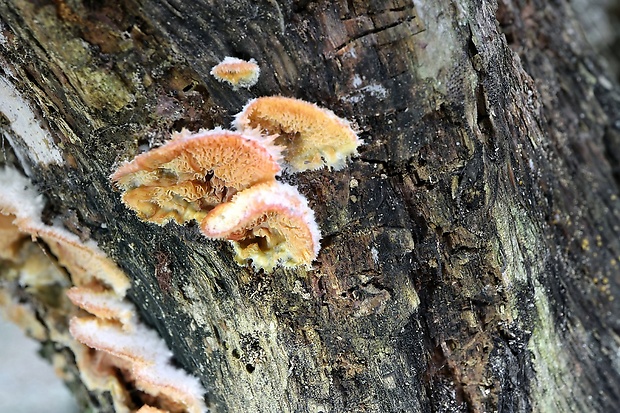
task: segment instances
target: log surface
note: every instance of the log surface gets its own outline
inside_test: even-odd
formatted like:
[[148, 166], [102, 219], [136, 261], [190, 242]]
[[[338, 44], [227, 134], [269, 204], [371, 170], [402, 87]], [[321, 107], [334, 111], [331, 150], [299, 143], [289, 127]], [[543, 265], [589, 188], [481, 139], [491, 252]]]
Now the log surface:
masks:
[[[47, 199], [47, 219], [62, 219], [67, 227], [95, 240], [133, 280], [130, 295], [144, 319], [161, 333], [181, 366], [202, 379], [209, 408], [215, 412], [606, 412], [620, 410], [619, 231], [620, 89], [603, 71], [585, 41], [567, 1], [511, 2], [368, 0], [329, 1], [241, 0], [230, 2], [168, 0], [164, 1], [10, 0], [0, 2], [0, 76], [30, 103], [63, 160], [43, 163], [30, 142], [17, 132], [6, 113], [0, 124], [6, 139], [3, 163], [21, 165]], [[323, 234], [322, 249], [312, 270], [279, 270], [267, 275], [235, 264], [228, 244], [203, 238], [195, 225], [160, 227], [142, 222], [123, 206], [108, 177], [120, 163], [167, 140], [173, 130], [226, 127], [248, 99], [267, 95], [291, 96], [316, 103], [353, 122], [366, 143], [346, 168], [338, 171], [322, 170], [280, 177], [307, 195]], [[225, 56], [256, 59], [262, 70], [256, 87], [234, 91], [208, 74]], [[105, 403], [92, 404], [91, 409], [106, 411]]]

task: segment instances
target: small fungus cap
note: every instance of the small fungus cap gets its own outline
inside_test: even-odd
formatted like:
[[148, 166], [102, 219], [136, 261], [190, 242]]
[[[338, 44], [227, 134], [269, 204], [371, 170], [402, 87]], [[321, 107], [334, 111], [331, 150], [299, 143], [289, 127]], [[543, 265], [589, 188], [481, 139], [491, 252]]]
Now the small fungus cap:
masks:
[[249, 88], [257, 83], [260, 73], [260, 69], [254, 58], [247, 61], [233, 57], [228, 56], [222, 61], [211, 69], [210, 74], [214, 76], [218, 81], [229, 83], [235, 90], [242, 87]]
[[192, 134], [185, 130], [173, 135], [172, 139], [162, 146], [137, 156], [132, 161], [121, 166], [110, 178], [124, 191], [123, 200], [127, 206], [137, 212], [141, 219], [161, 224], [174, 220], [182, 224], [192, 219], [201, 220], [206, 212], [214, 206], [229, 199], [237, 192], [258, 183], [274, 180], [280, 170], [281, 148], [273, 144], [273, 139], [250, 132], [246, 133], [218, 129]]
[[230, 240], [235, 250], [237, 260], [241, 265], [251, 259], [255, 268], [270, 271], [279, 263], [288, 267], [302, 265], [309, 266], [319, 253], [320, 232], [314, 218], [314, 213], [309, 207], [306, 199], [294, 187], [274, 181], [257, 185], [238, 193], [230, 202], [219, 205], [210, 212], [201, 223], [201, 230], [207, 237]]
[[124, 329], [132, 329], [135, 324], [135, 308], [129, 302], [119, 299], [120, 297], [112, 291], [99, 288], [93, 288], [93, 286], [86, 287], [82, 286], [81, 287], [73, 286], [66, 293], [73, 304], [92, 314], [101, 319], [108, 320], [114, 320], [120, 322]]
[[302, 100], [277, 96], [269, 96], [250, 100], [240, 113], [236, 115], [233, 125], [240, 130], [253, 130], [257, 129], [263, 133], [277, 136], [275, 143], [286, 146], [285, 159], [290, 169], [294, 172], [321, 168], [325, 166], [336, 169], [344, 167], [347, 159], [356, 153], [358, 147], [362, 142], [350, 126], [349, 122], [337, 116], [331, 111]]

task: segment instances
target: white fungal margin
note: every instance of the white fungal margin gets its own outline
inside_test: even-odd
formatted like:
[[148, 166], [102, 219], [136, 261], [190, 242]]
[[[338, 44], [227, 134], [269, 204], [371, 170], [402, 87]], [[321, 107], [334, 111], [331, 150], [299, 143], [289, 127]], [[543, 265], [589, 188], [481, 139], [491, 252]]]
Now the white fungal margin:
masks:
[[[0, 256], [11, 263], [23, 277], [15, 281], [33, 291], [39, 286], [54, 283], [62, 287], [75, 307], [67, 303], [54, 308], [52, 320], [39, 321], [29, 309], [13, 300], [9, 291], [0, 284], [0, 304], [18, 325], [30, 331], [31, 335], [41, 341], [50, 339], [73, 350], [82, 382], [92, 392], [110, 392], [115, 410], [120, 413], [130, 413], [140, 408], [142, 412], [157, 411], [151, 406], [140, 406], [125, 383], [130, 382], [145, 395], [139, 399], [145, 404], [153, 404], [162, 409], [185, 413], [203, 413], [207, 411], [203, 398], [204, 390], [199, 380], [171, 363], [172, 354], [159, 334], [139, 322], [136, 308], [125, 296], [131, 281], [98, 247], [94, 241], [85, 242], [59, 224], [47, 225], [40, 220], [45, 202], [29, 180], [14, 167], [0, 168], [0, 238], [0, 249], [3, 242], [8, 253]], [[42, 264], [52, 263], [35, 245], [25, 241], [28, 235], [34, 240], [39, 239], [45, 242], [55, 260], [51, 267], [61, 266], [70, 276], [58, 283], [49, 276], [45, 266], [38, 262], [31, 263], [32, 258], [43, 258]], [[57, 330], [60, 316], [71, 318], [69, 333], [61, 328]], [[69, 279], [76, 285], [68, 290], [71, 285]], [[59, 302], [63, 302], [62, 296], [58, 296]]]
[[260, 68], [254, 58], [247, 61], [234, 57], [226, 56], [223, 60], [211, 69], [210, 74], [216, 78], [220, 82], [225, 82], [230, 84], [234, 90], [241, 88], [249, 88], [257, 83], [260, 75]]

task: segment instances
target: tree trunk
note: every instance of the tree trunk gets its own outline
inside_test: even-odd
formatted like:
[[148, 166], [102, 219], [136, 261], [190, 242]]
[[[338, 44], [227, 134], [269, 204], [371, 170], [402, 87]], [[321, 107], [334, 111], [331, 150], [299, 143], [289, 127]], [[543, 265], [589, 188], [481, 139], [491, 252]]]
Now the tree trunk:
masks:
[[[167, 0], [163, 1], [9, 0], [0, 3], [0, 85], [5, 93], [28, 102], [38, 121], [25, 126], [3, 104], [4, 164], [21, 167], [47, 200], [46, 221], [61, 219], [69, 230], [95, 241], [133, 281], [129, 295], [143, 319], [163, 336], [179, 365], [202, 380], [207, 405], [213, 412], [608, 412], [620, 410], [620, 275], [620, 201], [618, 197], [620, 146], [620, 88], [599, 67], [567, 2], [389, 1], [240, 0], [229, 2]], [[123, 205], [108, 177], [121, 162], [168, 139], [172, 131], [227, 126], [250, 98], [268, 95], [290, 96], [316, 103], [353, 122], [366, 142], [344, 170], [321, 170], [281, 176], [309, 199], [323, 235], [321, 251], [311, 270], [281, 268], [269, 274], [236, 265], [229, 244], [204, 238], [195, 225], [161, 227], [142, 222]], [[236, 91], [208, 74], [225, 55], [257, 60], [262, 71], [257, 85]], [[83, 393], [69, 352], [46, 338], [48, 352], [62, 354], [69, 363], [64, 374], [76, 393]], [[105, 396], [92, 394], [80, 400], [95, 411], [109, 411]], [[48, 307], [39, 304], [36, 316], [43, 320]]]

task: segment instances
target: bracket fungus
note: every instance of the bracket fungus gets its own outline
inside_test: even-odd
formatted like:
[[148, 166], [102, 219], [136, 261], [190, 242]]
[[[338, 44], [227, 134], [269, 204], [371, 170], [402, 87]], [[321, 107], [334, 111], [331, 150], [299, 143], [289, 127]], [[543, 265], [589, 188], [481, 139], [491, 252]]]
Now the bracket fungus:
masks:
[[[120, 413], [128, 413], [138, 409], [146, 412], [161, 409], [170, 413], [201, 413], [206, 411], [202, 395], [204, 391], [197, 379], [169, 363], [171, 353], [157, 333], [139, 322], [136, 308], [124, 297], [130, 286], [130, 280], [98, 247], [94, 241], [85, 242], [59, 224], [47, 225], [42, 222], [43, 200], [26, 178], [13, 168], [0, 168], [0, 235], [6, 235], [6, 239], [0, 240], [0, 247], [8, 249], [0, 252], [0, 259], [11, 264], [0, 268], [0, 276], [6, 276], [0, 286], [0, 303], [19, 325], [41, 341], [51, 340], [73, 351], [81, 380], [90, 391], [110, 394], [116, 411]], [[53, 311], [40, 313], [12, 300], [9, 289], [18, 286], [29, 294], [57, 291], [62, 294], [45, 297], [55, 302]], [[34, 242], [28, 242], [28, 238], [41, 241], [47, 246], [45, 255]], [[72, 304], [93, 315], [87, 315], [71, 305], [62, 292], [66, 293]], [[66, 330], [66, 319], [76, 314], [69, 322], [71, 337]]]
[[112, 320], [120, 322], [124, 326], [129, 326], [134, 324], [136, 315], [134, 307], [129, 302], [119, 300], [119, 296], [113, 292], [102, 288], [96, 285], [86, 287], [82, 286], [75, 286], [69, 289], [66, 293], [71, 302], [75, 305], [103, 320]]
[[[203, 131], [193, 134], [185, 130], [175, 134], [169, 142], [158, 148], [138, 156], [118, 169], [110, 178], [124, 191], [122, 199], [127, 206], [135, 211], [141, 219], [161, 225], [173, 220], [180, 224], [193, 220], [200, 222], [202, 232], [207, 237], [232, 241], [238, 263], [245, 264], [251, 261], [255, 268], [270, 271], [278, 264], [288, 267], [305, 265], [309, 267], [320, 249], [320, 232], [306, 200], [295, 188], [276, 181], [283, 162], [292, 173], [326, 167], [336, 169], [343, 168], [348, 158], [357, 153], [357, 148], [362, 142], [346, 120], [338, 117], [331, 111], [298, 99], [272, 96], [252, 99], [235, 118], [233, 125], [238, 131], [221, 130]], [[227, 58], [212, 70], [212, 75], [238, 73], [231, 69], [251, 63], [232, 58]], [[236, 78], [232, 85], [238, 85], [240, 81]]]
[[[204, 391], [197, 379], [172, 366], [169, 361], [172, 354], [158, 334], [140, 323], [135, 307], [122, 296], [93, 283], [86, 285], [73, 287], [66, 292], [73, 304], [92, 315], [81, 314], [70, 319], [69, 331], [78, 342], [90, 349], [88, 352], [73, 344], [73, 348], [83, 381], [92, 390], [107, 391], [111, 393], [116, 410], [120, 412], [129, 412], [135, 410], [138, 399], [145, 404], [140, 408], [160, 408], [169, 413], [200, 413], [207, 411], [202, 398]], [[130, 395], [129, 389], [136, 389], [141, 393]]]
[[140, 408], [140, 409], [135, 412], [138, 413], [169, 413], [167, 412], [162, 410], [146, 405], [145, 405]]
[[261, 268], [270, 271], [279, 263], [286, 267], [304, 265], [309, 266], [316, 257], [320, 247], [320, 232], [314, 218], [314, 213], [303, 196], [294, 187], [276, 181], [260, 184], [238, 193], [230, 202], [224, 203], [213, 209], [201, 223], [201, 230], [207, 237], [230, 240], [236, 253], [236, 259], [241, 265], [251, 260], [255, 268]]
[[326, 166], [337, 170], [344, 167], [347, 159], [351, 156], [356, 154], [357, 148], [362, 142], [350, 126], [349, 122], [337, 116], [331, 111], [302, 100], [277, 96], [269, 96], [250, 100], [240, 113], [236, 115], [233, 125], [240, 131], [257, 130], [264, 134], [276, 136], [275, 143], [285, 147], [284, 158], [292, 172], [297, 172], [322, 168]]
[[[82, 316], [70, 319], [70, 333], [80, 342], [97, 351], [108, 366], [121, 371], [124, 380], [132, 382], [134, 387], [145, 394], [146, 405], [154, 404], [171, 413], [201, 413], [207, 411], [201, 396], [204, 391], [197, 380], [183, 371], [175, 368], [169, 362], [171, 354], [162, 339], [153, 331], [139, 324], [121, 326], [99, 318]], [[112, 392], [118, 400], [116, 404], [125, 409], [123, 405], [132, 404], [127, 399], [124, 387]], [[97, 374], [96, 369], [90, 374]]]
[[130, 162], [121, 166], [110, 178], [125, 192], [122, 198], [124, 203], [138, 214], [141, 219], [161, 225], [171, 220], [183, 224], [193, 219], [200, 221], [211, 208], [230, 199], [237, 192], [258, 183], [274, 180], [281, 169], [279, 165], [281, 148], [273, 144], [273, 139], [253, 133], [244, 133], [218, 129], [191, 134], [187, 129], [173, 135], [172, 139], [160, 147], [139, 155]]
[[[2, 221], [6, 231], [12, 230], [30, 236], [32, 240], [39, 239], [43, 240], [60, 265], [70, 273], [74, 283], [87, 284], [95, 280], [113, 289], [117, 294], [124, 295], [130, 285], [129, 281], [123, 273], [107, 257], [97, 246], [94, 241], [84, 242], [76, 235], [57, 224], [53, 225], [46, 225], [41, 220], [43, 209], [43, 199], [34, 189], [28, 179], [16, 170], [11, 168], [0, 169], [0, 212], [3, 216]], [[12, 244], [14, 248], [20, 244]], [[12, 237], [18, 236], [13, 233]]]
[[212, 68], [210, 74], [215, 77], [218, 81], [228, 83], [236, 90], [242, 87], [245, 88], [249, 88], [257, 83], [260, 73], [260, 69], [257, 63], [253, 58], [247, 61], [238, 58], [227, 56], [224, 60]]

